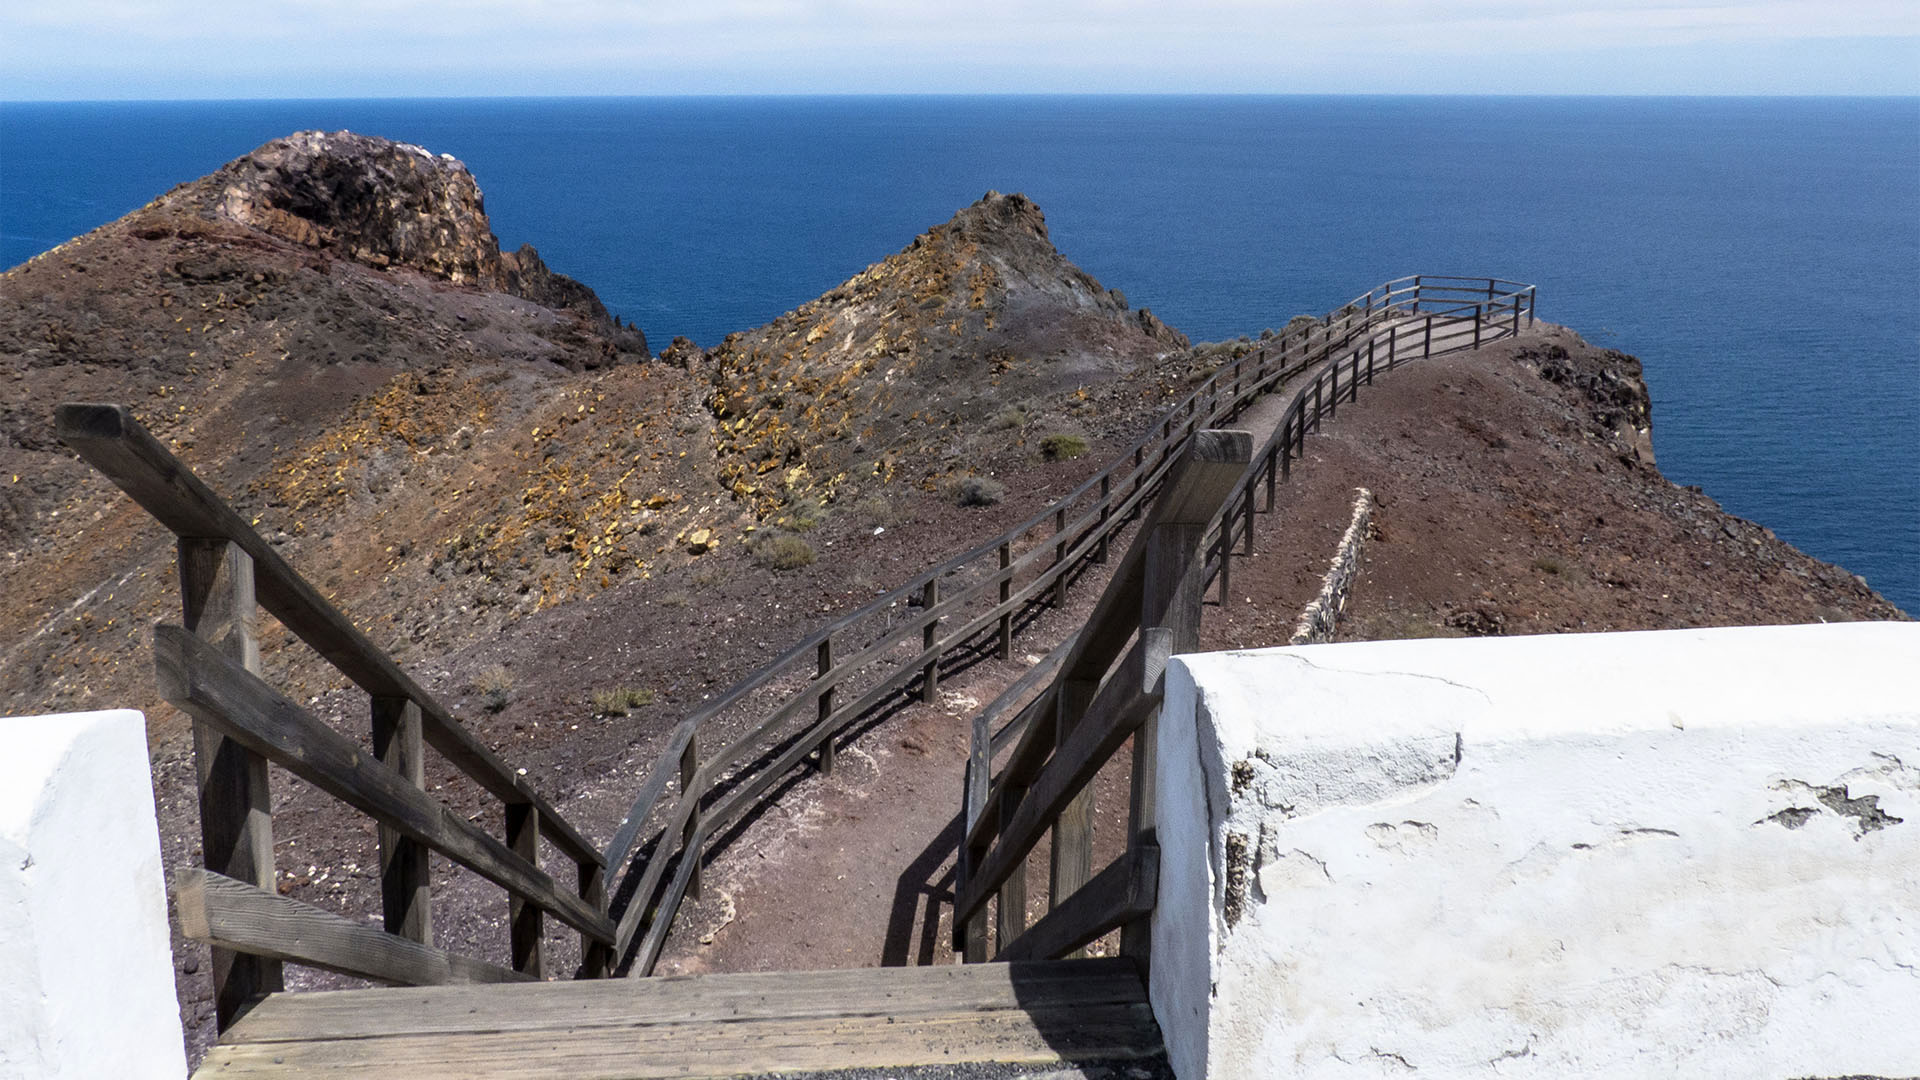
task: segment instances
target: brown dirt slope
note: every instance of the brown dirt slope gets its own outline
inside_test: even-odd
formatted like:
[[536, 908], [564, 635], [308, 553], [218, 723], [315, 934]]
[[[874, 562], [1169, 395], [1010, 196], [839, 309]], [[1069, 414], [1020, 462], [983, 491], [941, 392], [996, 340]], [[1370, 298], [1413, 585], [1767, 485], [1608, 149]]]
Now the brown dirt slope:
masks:
[[811, 499], [830, 500], [845, 487], [901, 475], [928, 489], [952, 473], [984, 471], [994, 454], [979, 438], [984, 429], [1019, 430], [1047, 400], [1141, 374], [1161, 359], [1188, 350], [1188, 339], [1073, 266], [1051, 245], [1041, 210], [1023, 196], [991, 193], [832, 291], [752, 332], [732, 335], [703, 359], [711, 381], [723, 482], [764, 511]]
[[[1383, 377], [1313, 436], [1271, 513], [1258, 516], [1253, 557], [1235, 560], [1229, 597], [1209, 591], [1201, 624], [1204, 649], [1255, 648], [1285, 644], [1347, 525], [1354, 487], [1367, 486], [1377, 495], [1376, 525], [1340, 636], [1344, 640], [1904, 618], [1903, 614], [1848, 572], [1809, 557], [1755, 524], [1726, 514], [1705, 495], [1668, 482], [1651, 462], [1649, 402], [1637, 359], [1590, 345], [1565, 328], [1542, 326], [1515, 341], [1410, 365]], [[839, 772], [805, 780], [708, 867], [705, 897], [688, 906], [663, 958], [662, 971], [750, 970], [949, 962], [954, 848], [970, 717], [1085, 616], [1101, 583], [1091, 577], [1062, 612], [1050, 612], [1019, 641], [1014, 662], [990, 661], [942, 682], [939, 703], [912, 704], [841, 752]], [[1127, 753], [1097, 782], [1096, 866], [1118, 855], [1124, 842]], [[1044, 913], [1047, 857], [1043, 846], [1029, 864], [1030, 915]], [[1569, 687], [1569, 693], [1631, 693], [1631, 687]]]

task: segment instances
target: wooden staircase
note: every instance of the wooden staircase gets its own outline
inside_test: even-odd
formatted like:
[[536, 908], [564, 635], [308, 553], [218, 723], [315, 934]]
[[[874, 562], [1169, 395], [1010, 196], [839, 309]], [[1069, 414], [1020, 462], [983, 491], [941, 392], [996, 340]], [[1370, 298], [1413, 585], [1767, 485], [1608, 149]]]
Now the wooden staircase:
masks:
[[230, 1026], [194, 1075], [198, 1078], [256, 1076], [398, 1076], [413, 1080], [436, 1078], [594, 1078], [728, 1077], [835, 1069], [995, 1063], [1029, 1064], [1043, 1069], [1158, 1056], [1163, 1045], [1134, 964], [1118, 958], [1040, 962], [353, 990], [272, 994]]

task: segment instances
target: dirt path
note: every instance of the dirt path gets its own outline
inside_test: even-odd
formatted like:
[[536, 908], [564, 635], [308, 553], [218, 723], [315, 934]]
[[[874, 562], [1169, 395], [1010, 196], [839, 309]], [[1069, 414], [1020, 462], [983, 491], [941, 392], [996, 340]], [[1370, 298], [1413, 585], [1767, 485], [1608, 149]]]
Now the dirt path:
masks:
[[[1208, 650], [1282, 645], [1318, 584], [1348, 519], [1354, 486], [1373, 487], [1381, 507], [1342, 639], [1609, 630], [1901, 616], [1857, 581], [1723, 512], [1706, 496], [1671, 484], [1610, 437], [1578, 385], [1546, 386], [1537, 360], [1543, 351], [1571, 348], [1583, 365], [1633, 362], [1592, 348], [1558, 327], [1544, 327], [1482, 350], [1420, 361], [1385, 378], [1315, 435], [1271, 514], [1257, 516], [1254, 556], [1236, 560], [1227, 603], [1209, 593], [1201, 641]], [[1089, 577], [1063, 611], [1049, 612], [1017, 641], [1013, 662], [989, 661], [944, 681], [939, 705], [913, 705], [843, 746], [838, 775], [802, 779], [709, 864], [706, 896], [685, 908], [659, 967], [660, 973], [950, 963], [952, 876], [970, 712], [991, 699], [1082, 619], [1103, 584]], [[1117, 855], [1124, 837], [1125, 750], [1096, 783], [1095, 866]], [[1263, 439], [1284, 412], [1290, 393], [1265, 397], [1237, 422]], [[1045, 910], [1045, 845], [1029, 862], [1030, 919]]]
[[[657, 969], [661, 974], [937, 963], [951, 962], [953, 859], [961, 835], [959, 814], [971, 716], [1083, 622], [1104, 584], [1104, 576], [1089, 575], [1070, 595], [1066, 608], [1048, 612], [1017, 640], [1013, 661], [989, 661], [943, 681], [939, 704], [911, 705], [843, 747], [834, 777], [806, 776], [744, 828], [706, 868], [704, 895], [684, 907]], [[1119, 855], [1124, 837], [1128, 755], [1123, 751], [1096, 782], [1095, 865]], [[1312, 567], [1277, 590], [1273, 581], [1252, 582], [1267, 606], [1284, 607], [1286, 627], [1316, 582], [1324, 557], [1290, 550], [1256, 555], [1256, 561]], [[1253, 432], [1256, 450], [1277, 430], [1301, 378], [1256, 400], [1232, 425]], [[1036, 853], [1029, 870], [1032, 918], [1046, 911], [1046, 854]], [[1470, 340], [1471, 326], [1435, 336], [1436, 348]]]

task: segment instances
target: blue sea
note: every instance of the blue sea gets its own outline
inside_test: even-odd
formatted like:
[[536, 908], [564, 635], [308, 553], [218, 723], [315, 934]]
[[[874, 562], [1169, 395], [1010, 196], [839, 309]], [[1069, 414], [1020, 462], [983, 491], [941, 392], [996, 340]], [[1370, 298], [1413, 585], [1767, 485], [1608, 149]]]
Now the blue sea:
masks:
[[1654, 399], [1656, 449], [1662, 469], [1814, 554], [1855, 570], [1911, 613], [1920, 606], [1920, 99], [1325, 97], [827, 97], [0, 104], [0, 264], [11, 266], [291, 130], [352, 128], [454, 154], [472, 166], [503, 244], [534, 243], [552, 266], [593, 286], [614, 311], [639, 323], [657, 349], [679, 334], [710, 345], [824, 292], [990, 189], [1025, 192], [1045, 209], [1055, 243], [1080, 266], [1199, 340], [1238, 336], [1334, 305], [1384, 279], [1414, 272], [1492, 274], [1539, 284], [1541, 315], [1643, 359]]

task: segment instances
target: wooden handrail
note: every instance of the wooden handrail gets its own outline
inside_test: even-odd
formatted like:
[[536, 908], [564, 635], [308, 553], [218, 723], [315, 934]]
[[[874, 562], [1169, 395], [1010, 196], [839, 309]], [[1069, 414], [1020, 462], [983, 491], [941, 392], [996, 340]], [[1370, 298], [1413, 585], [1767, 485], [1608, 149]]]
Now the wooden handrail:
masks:
[[209, 645], [179, 627], [163, 624], [154, 627], [156, 676], [161, 696], [196, 719], [336, 798], [549, 911], [595, 940], [612, 944], [615, 929], [607, 916], [586, 904], [508, 846], [370, 758], [360, 747]]
[[124, 405], [69, 403], [56, 408], [57, 435], [178, 537], [226, 540], [252, 557], [259, 602], [293, 633], [372, 697], [409, 699], [421, 707], [424, 738], [438, 752], [502, 802], [531, 804], [541, 809], [542, 831], [569, 858], [605, 865], [603, 853], [498, 756], [481, 743], [288, 564], [245, 520], [154, 438]]
[[[1019, 716], [1036, 720], [1055, 708], [1060, 685], [1070, 678], [1107, 679], [1080, 726], [1062, 734], [1036, 722], [1022, 728], [1019, 742], [996, 777], [986, 778], [999, 748], [976, 722], [964, 788], [963, 835], [957, 867], [954, 946], [970, 961], [985, 960], [986, 903], [1021, 867], [1048, 827], [1159, 700], [1157, 695], [1126, 682], [1131, 659], [1109, 678], [1106, 663], [1137, 626], [1152, 626], [1150, 614], [1136, 623], [1126, 617], [1140, 597], [1128, 588], [1128, 565], [1121, 565], [1073, 644], [1055, 650], [1060, 674], [1054, 683], [1030, 699]], [[1276, 428], [1226, 499], [1200, 524], [1201, 589], [1218, 579], [1224, 600], [1235, 541], [1244, 537], [1251, 555], [1254, 502], [1263, 480], [1269, 491], [1293, 458], [1304, 452], [1304, 433], [1357, 397], [1361, 384], [1414, 356], [1480, 346], [1519, 331], [1522, 313], [1531, 321], [1534, 289], [1499, 279], [1425, 276], [1390, 281], [1337, 313], [1364, 316], [1364, 328], [1322, 351], [1322, 366], [1295, 393]], [[1127, 858], [1067, 897], [1053, 896], [1054, 911], [1025, 932], [1002, 911], [1002, 958], [1061, 954], [1140, 916], [1123, 897], [1089, 895], [1120, 888], [1123, 867], [1151, 846], [1150, 830], [1136, 834]], [[1137, 694], [1132, 708], [1117, 708], [1109, 697]]]
[[[240, 515], [119, 405], [68, 403], [55, 411], [59, 437], [177, 536], [184, 627], [161, 625], [155, 631], [156, 682], [164, 698], [193, 717], [205, 871], [180, 876], [182, 931], [213, 946], [216, 1024], [224, 1031], [264, 995], [283, 989], [282, 960], [384, 980], [410, 983], [541, 977], [541, 918], [549, 912], [582, 933], [582, 978], [606, 974], [616, 929], [607, 909], [604, 854], [517, 773], [469, 732], [280, 556]], [[383, 927], [362, 926], [276, 895], [267, 763], [271, 762], [374, 819], [379, 828]], [[369, 695], [372, 754], [262, 682], [252, 625], [257, 604]], [[432, 948], [429, 850], [437, 851], [508, 890], [514, 970], [501, 969]], [[422, 751], [427, 745], [504, 805], [507, 840], [504, 844], [426, 792]], [[538, 865], [542, 835], [578, 870], [578, 890], [563, 889]]]
[[[905, 581], [854, 611], [822, 625], [680, 723], [608, 847], [608, 866], [639, 879], [620, 918], [617, 949], [625, 956], [645, 919], [648, 932], [631, 970], [647, 974], [693, 872], [684, 866], [668, 881], [666, 863], [698, 863], [705, 840], [786, 772], [824, 748], [845, 727], [918, 679], [924, 697], [943, 657], [988, 630], [1004, 634], [1011, 618], [1031, 605], [1059, 601], [1062, 587], [1108, 547], [1164, 485], [1168, 469], [1195, 432], [1229, 418], [1279, 382], [1371, 340], [1376, 330], [1405, 320], [1426, 301], [1439, 307], [1425, 314], [1424, 324], [1443, 329], [1451, 319], [1478, 324], [1492, 304], [1519, 303], [1516, 293], [1487, 296], [1488, 286], [1513, 284], [1483, 277], [1419, 276], [1388, 281], [1331, 312], [1322, 321], [1256, 343], [1175, 402], [1147, 434], [1077, 487], [1004, 533]], [[679, 763], [713, 719], [787, 677], [798, 687], [689, 773]], [[821, 649], [931, 592], [939, 598], [903, 620], [889, 621], [860, 646], [841, 650], [825, 671], [815, 661]], [[1080, 636], [1074, 648], [1085, 655], [1097, 645], [1110, 664], [1119, 644], [1097, 634]], [[839, 704], [840, 692], [855, 675], [877, 679], [852, 704]], [[890, 651], [916, 634], [924, 635], [926, 647], [909, 657], [891, 657]], [[1225, 572], [1226, 557], [1203, 550], [1208, 581]], [[659, 837], [644, 865], [629, 865], [644, 836]], [[936, 629], [984, 600], [992, 604], [942, 633]], [[682, 783], [664, 817], [659, 813], [677, 774]], [[1030, 567], [1034, 576], [1018, 589], [1009, 584]], [[1020, 713], [1041, 712], [1049, 690]], [[1055, 531], [1029, 546], [1032, 534], [1051, 525]], [[1024, 553], [1002, 565], [1002, 553], [1015, 547]], [[1094, 659], [1073, 662], [1082, 679]], [[746, 779], [741, 769], [767, 774]]]

